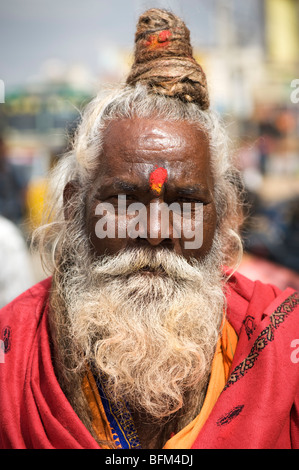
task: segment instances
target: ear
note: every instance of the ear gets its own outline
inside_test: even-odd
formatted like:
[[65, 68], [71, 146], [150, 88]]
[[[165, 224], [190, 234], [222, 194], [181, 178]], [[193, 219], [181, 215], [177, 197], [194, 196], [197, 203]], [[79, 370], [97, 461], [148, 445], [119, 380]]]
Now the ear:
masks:
[[64, 189], [63, 194], [63, 200], [64, 214], [65, 220], [70, 220], [74, 215], [74, 208], [72, 202], [73, 198], [75, 197], [78, 192], [79, 188], [79, 184], [76, 181], [72, 180], [67, 183]]

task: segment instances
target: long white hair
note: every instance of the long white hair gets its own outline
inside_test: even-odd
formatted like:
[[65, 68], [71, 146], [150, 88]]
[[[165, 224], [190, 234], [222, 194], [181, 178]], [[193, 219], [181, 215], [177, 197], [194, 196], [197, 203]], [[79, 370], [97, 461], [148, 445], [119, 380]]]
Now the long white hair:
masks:
[[37, 229], [33, 236], [33, 245], [37, 247], [41, 256], [44, 267], [51, 274], [57, 267], [60, 259], [65, 233], [68, 229], [68, 223], [64, 216], [63, 192], [66, 185], [70, 180], [78, 186], [77, 197], [71, 199], [72, 212], [77, 218], [78, 224], [82, 223], [85, 198], [89, 191], [92, 180], [92, 176], [98, 167], [102, 146], [103, 131], [110, 121], [119, 118], [148, 118], [153, 117], [170, 121], [187, 121], [194, 124], [204, 131], [209, 141], [212, 167], [215, 184], [214, 193], [218, 225], [221, 229], [223, 245], [222, 249], [225, 254], [224, 263], [236, 267], [241, 259], [242, 255], [242, 244], [239, 234], [239, 228], [243, 221], [242, 188], [240, 174], [235, 165], [234, 158], [230, 152], [228, 136], [225, 127], [220, 118], [214, 111], [209, 110], [203, 111], [194, 103], [185, 103], [178, 99], [170, 98], [150, 92], [145, 85], [138, 84], [134, 87], [121, 85], [109, 88], [97, 95], [88, 105], [82, 115], [82, 119], [76, 133], [71, 151], [62, 156], [50, 175], [48, 185], [48, 194], [45, 200], [44, 217], [42, 226]]

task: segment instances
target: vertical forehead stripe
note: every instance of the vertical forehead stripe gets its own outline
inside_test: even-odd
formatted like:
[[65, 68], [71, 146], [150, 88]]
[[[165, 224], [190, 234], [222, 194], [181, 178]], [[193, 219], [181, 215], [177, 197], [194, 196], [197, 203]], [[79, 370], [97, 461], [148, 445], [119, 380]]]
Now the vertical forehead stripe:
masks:
[[159, 194], [161, 193], [164, 184], [167, 180], [168, 176], [167, 170], [166, 169], [162, 167], [157, 167], [150, 175], [149, 181], [151, 190], [154, 191]]

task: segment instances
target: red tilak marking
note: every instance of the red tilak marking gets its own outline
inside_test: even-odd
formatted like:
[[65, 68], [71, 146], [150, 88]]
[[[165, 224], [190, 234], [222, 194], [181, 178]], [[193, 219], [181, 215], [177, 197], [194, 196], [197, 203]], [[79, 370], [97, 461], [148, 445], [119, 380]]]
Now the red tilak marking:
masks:
[[171, 34], [170, 30], [163, 30], [162, 32], [161, 30], [158, 36], [159, 43], [160, 42], [165, 42], [169, 40], [171, 36]]
[[161, 167], [157, 167], [150, 175], [149, 181], [151, 190], [152, 190], [160, 194], [161, 191], [164, 184], [167, 180], [168, 176], [167, 170], [165, 168]]
[[172, 34], [169, 30], [162, 30], [164, 31], [160, 31], [158, 35], [154, 34], [149, 36], [147, 41], [146, 42], [146, 46], [151, 49], [154, 49], [162, 47], [168, 46], [170, 42], [169, 40]]

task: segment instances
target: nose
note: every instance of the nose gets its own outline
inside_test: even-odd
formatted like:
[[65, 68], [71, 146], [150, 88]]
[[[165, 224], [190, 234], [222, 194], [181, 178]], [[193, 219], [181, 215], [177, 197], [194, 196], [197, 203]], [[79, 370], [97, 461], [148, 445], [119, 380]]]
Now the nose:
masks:
[[156, 200], [151, 201], [147, 209], [147, 228], [146, 239], [148, 243], [152, 246], [157, 246], [161, 245], [166, 246], [173, 246], [173, 230], [168, 211], [167, 206], [165, 203], [158, 199], [154, 199]]

